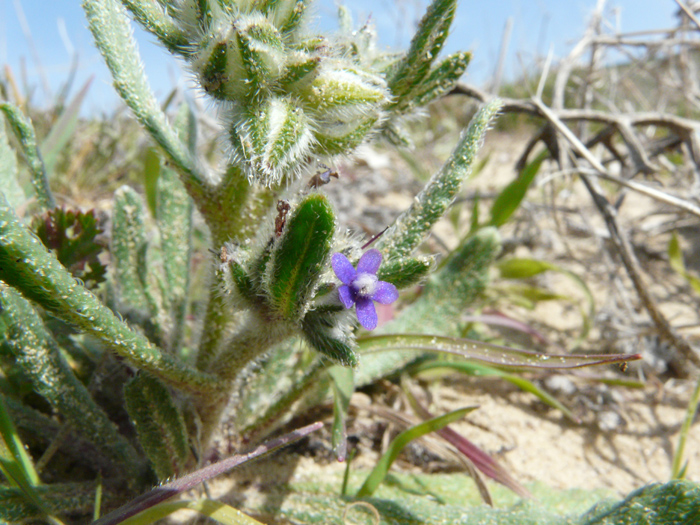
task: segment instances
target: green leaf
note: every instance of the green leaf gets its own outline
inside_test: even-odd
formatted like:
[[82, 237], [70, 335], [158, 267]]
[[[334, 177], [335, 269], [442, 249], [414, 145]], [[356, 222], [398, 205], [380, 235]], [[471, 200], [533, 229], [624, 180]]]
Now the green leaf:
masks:
[[44, 246], [18, 219], [0, 193], [0, 279], [63, 321], [77, 327], [125, 359], [134, 366], [150, 372], [167, 382], [189, 392], [212, 392], [222, 388], [215, 377], [193, 370], [165, 354], [139, 333], [133, 330], [98, 300], [96, 296], [77, 282], [70, 274]]
[[479, 147], [485, 133], [503, 103], [496, 99], [483, 106], [472, 120], [462, 139], [439, 172], [435, 174], [416, 198], [410, 208], [402, 213], [378, 240], [376, 246], [385, 256], [389, 260], [393, 258], [407, 256], [415, 250], [438, 219], [442, 217], [465, 181], [470, 177]]
[[345, 366], [354, 367], [358, 366], [358, 359], [354, 350], [355, 346], [354, 339], [350, 330], [351, 324], [343, 319], [347, 314], [341, 306], [334, 311], [321, 308], [310, 310], [304, 317], [302, 324], [302, 331], [308, 343], [316, 350], [333, 361]]
[[112, 228], [112, 238], [111, 251], [113, 255], [113, 264], [116, 287], [121, 309], [127, 312], [133, 309], [137, 311], [139, 316], [149, 318], [155, 313], [146, 291], [146, 280], [148, 275], [147, 258], [147, 240], [144, 211], [141, 197], [133, 190], [127, 186], [123, 186], [115, 192]]
[[547, 153], [542, 153], [537, 158], [527, 165], [514, 181], [507, 185], [496, 198], [492, 205], [490, 212], [491, 218], [488, 224], [494, 226], [499, 227], [507, 222], [520, 205], [539, 170], [542, 163], [547, 157]]
[[[193, 203], [177, 174], [166, 166], [157, 181], [157, 223], [160, 234], [160, 244], [165, 281], [167, 285], [164, 289], [164, 299], [168, 313], [170, 330], [168, 336], [168, 348], [175, 353], [182, 345], [190, 282], [190, 267], [192, 248], [192, 225]], [[183, 104], [179, 110], [175, 125], [180, 131], [180, 137], [194, 152], [196, 132], [194, 115], [187, 104]]]
[[156, 2], [140, 0], [122, 0], [122, 2], [133, 15], [136, 20], [148, 31], [155, 35], [168, 50], [186, 57], [191, 53], [191, 43], [188, 38], [173, 21], [167, 14], [160, 2]]
[[536, 386], [534, 383], [522, 377], [490, 366], [477, 363], [469, 362], [430, 361], [419, 365], [413, 371], [417, 373], [429, 370], [440, 369], [446, 369], [475, 376], [492, 377], [499, 377], [514, 384], [522, 390], [533, 394], [545, 403], [550, 406], [561, 411], [567, 417], [578, 424], [580, 421], [568, 408], [555, 398], [545, 391]]
[[43, 397], [81, 436], [93, 443], [111, 460], [132, 475], [136, 474], [139, 461], [136, 452], [108, 418], [106, 413], [98, 406], [85, 386], [77, 378], [63, 357], [56, 342], [31, 304], [14, 290], [0, 283], [0, 325], [3, 329], [0, 338], [0, 344], [13, 354], [17, 366], [21, 367], [32, 384], [34, 391]]
[[221, 502], [207, 499], [201, 499], [203, 500], [191, 501], [165, 502], [143, 511], [134, 516], [119, 522], [122, 525], [150, 525], [166, 518], [173, 513], [182, 509], [187, 509], [197, 511], [198, 513], [224, 525], [265, 525], [236, 509]]
[[582, 290], [585, 295], [588, 305], [587, 309], [581, 308], [582, 321], [581, 334], [579, 335], [577, 343], [584, 339], [590, 330], [591, 326], [591, 321], [595, 314], [595, 303], [593, 295], [585, 281], [573, 272], [552, 263], [533, 259], [519, 258], [512, 258], [497, 262], [496, 267], [499, 271], [502, 278], [507, 279], [527, 279], [548, 271], [553, 271], [565, 276], [568, 278]]
[[700, 294], [700, 279], [687, 271], [684, 261], [678, 238], [676, 232], [673, 232], [667, 251], [670, 264], [674, 271], [684, 278], [696, 293]]
[[90, 289], [94, 288], [105, 280], [107, 268], [99, 261], [99, 256], [105, 249], [104, 244], [96, 239], [104, 231], [100, 228], [93, 209], [87, 212], [55, 208], [38, 217], [34, 218], [33, 229], [46, 247], [52, 250], [58, 259], [75, 277], [81, 279]]
[[443, 95], [450, 92], [465, 71], [471, 59], [471, 53], [465, 52], [460, 52], [449, 56], [436, 66], [424, 80], [410, 95], [412, 100], [411, 105], [420, 107], [425, 105]]
[[434, 0], [428, 8], [420, 22], [416, 33], [412, 40], [406, 56], [397, 67], [389, 82], [389, 87], [394, 97], [400, 99], [418, 85], [428, 73], [433, 62], [437, 57], [448, 34], [450, 26], [453, 20], [456, 7], [456, 0]]
[[160, 156], [155, 148], [149, 148], [146, 152], [144, 162], [144, 175], [143, 182], [146, 201], [152, 216], [155, 217], [157, 212], [157, 183], [161, 170], [161, 163]]
[[[177, 168], [189, 193], [198, 204], [202, 204], [201, 199], [205, 192], [207, 176], [203, 173], [186, 147], [179, 139], [167, 120], [149, 86], [144, 73], [128, 16], [124, 8], [118, 0], [83, 0], [82, 5], [87, 17], [89, 28], [93, 35], [96, 45], [102, 54], [113, 77], [115, 87], [124, 101], [133, 111], [137, 119], [149, 132], [156, 142], [160, 145]], [[169, 32], [172, 26], [159, 24], [166, 21], [162, 17], [154, 27], [166, 27]], [[170, 35], [177, 39], [180, 31], [171, 31]], [[143, 13], [144, 18], [152, 19], [148, 13]]]
[[466, 407], [445, 414], [419, 424], [399, 434], [390, 444], [387, 450], [377, 463], [359, 490], [356, 496], [358, 498], [370, 497], [385, 478], [393, 461], [397, 458], [402, 449], [412, 441], [424, 435], [438, 430], [462, 418], [478, 407]]
[[183, 415], [175, 403], [167, 387], [159, 380], [148, 374], [141, 373], [134, 377], [124, 388], [126, 408], [136, 429], [139, 441], [154, 468], [159, 480], [163, 481], [183, 473], [183, 469], [189, 454], [188, 439]]
[[0, 103], [0, 111], [4, 114], [17, 138], [19, 142], [30, 170], [32, 183], [38, 200], [41, 205], [44, 209], [50, 209], [55, 207], [55, 201], [48, 182], [48, 175], [46, 170], [37, 145], [36, 135], [31, 121], [23, 115], [19, 109], [8, 103]]
[[18, 177], [17, 160], [14, 152], [10, 146], [8, 141], [4, 119], [0, 121], [0, 187], [2, 191], [11, 205], [16, 208], [24, 204], [26, 200], [26, 196], [22, 188]]
[[403, 289], [418, 283], [425, 278], [435, 266], [435, 257], [431, 256], [417, 258], [403, 257], [387, 261], [382, 264], [377, 273], [378, 279], [392, 283], [399, 289]]
[[326, 369], [332, 380], [331, 385], [333, 390], [334, 408], [334, 418], [331, 432], [333, 450], [339, 462], [345, 461], [347, 453], [347, 440], [346, 421], [351, 397], [354, 391], [353, 370], [349, 368], [336, 365]]
[[332, 209], [324, 196], [317, 193], [308, 196], [296, 206], [287, 222], [281, 237], [274, 247], [266, 275], [269, 302], [276, 313], [283, 319], [297, 321], [302, 318], [311, 300], [321, 273], [326, 267], [335, 230], [335, 219]]
[[433, 335], [407, 334], [389, 334], [385, 335], [363, 336], [357, 340], [363, 356], [371, 352], [382, 352], [399, 349], [404, 351], [415, 350], [437, 352], [460, 356], [464, 358], [502, 367], [520, 370], [533, 368], [538, 369], [568, 369], [625, 362], [641, 359], [640, 354], [578, 354], [564, 355], [546, 354], [517, 349], [474, 340]]

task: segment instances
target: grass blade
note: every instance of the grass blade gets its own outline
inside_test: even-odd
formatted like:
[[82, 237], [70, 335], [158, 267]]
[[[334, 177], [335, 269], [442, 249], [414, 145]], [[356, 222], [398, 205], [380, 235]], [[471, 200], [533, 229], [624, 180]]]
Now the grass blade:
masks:
[[618, 354], [592, 355], [580, 354], [565, 355], [545, 354], [506, 347], [474, 340], [442, 336], [415, 334], [386, 334], [388, 335], [366, 336], [358, 339], [358, 343], [363, 353], [397, 350], [413, 350], [441, 352], [496, 365], [503, 367], [518, 369], [538, 368], [543, 369], [570, 369], [605, 364], [612, 364], [642, 359], [640, 354]]
[[331, 384], [334, 396], [334, 419], [332, 429], [332, 442], [333, 450], [339, 462], [344, 462], [347, 454], [347, 441], [346, 420], [352, 394], [354, 390], [353, 373], [353, 369], [338, 365], [334, 365], [327, 370], [332, 380]]
[[462, 418], [468, 413], [476, 409], [478, 407], [466, 407], [448, 413], [417, 425], [408, 429], [401, 433], [393, 440], [385, 454], [382, 456], [357, 493], [357, 498], [370, 497], [385, 478], [391, 465], [398, 456], [402, 449], [413, 440], [431, 432], [441, 429], [447, 425]]
[[205, 499], [197, 501], [189, 501], [167, 502], [148, 509], [132, 517], [120, 522], [123, 525], [151, 525], [177, 511], [183, 509], [188, 509], [193, 510], [216, 521], [225, 525], [263, 525], [262, 523], [250, 517], [238, 510], [225, 504], [211, 500]]
[[293, 443], [303, 438], [322, 427], [323, 423], [317, 422], [294, 431], [260, 445], [253, 450], [245, 454], [232, 456], [226, 459], [210, 465], [169, 483], [160, 486], [137, 498], [120, 508], [106, 515], [92, 524], [95, 525], [115, 525], [122, 522], [127, 518], [131, 517], [164, 501], [192, 489], [201, 483], [221, 474], [225, 473], [242, 464], [269, 454], [283, 447]]

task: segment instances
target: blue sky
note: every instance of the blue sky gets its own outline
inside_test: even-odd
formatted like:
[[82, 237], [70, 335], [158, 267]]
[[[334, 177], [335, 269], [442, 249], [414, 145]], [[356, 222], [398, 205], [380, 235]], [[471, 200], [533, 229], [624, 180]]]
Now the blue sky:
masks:
[[[93, 74], [95, 78], [84, 107], [89, 112], [110, 112], [119, 100], [111, 86], [111, 80], [99, 54], [94, 47], [78, 0], [0, 0], [0, 65], [8, 65], [20, 86], [25, 84], [34, 90], [33, 99], [38, 105], [48, 100], [39, 70], [43, 70], [49, 93], [53, 96], [70, 71], [73, 48], [78, 51], [80, 66], [73, 89], [73, 94]], [[586, 22], [596, 0], [461, 0], [445, 51], [470, 50], [475, 54], [465, 79], [480, 85], [492, 78], [506, 21], [511, 16], [513, 20], [513, 28], [506, 63], [505, 76], [513, 78], [532, 65], [536, 56], [546, 55], [551, 44], [557, 57], [564, 55], [583, 32]], [[416, 22], [420, 19], [428, 0], [346, 0], [358, 25], [371, 17], [377, 29], [381, 46], [396, 49], [407, 46]], [[608, 0], [607, 20], [625, 32], [673, 27], [677, 4], [672, 0]], [[183, 82], [184, 75], [178, 61], [153, 44], [153, 38], [137, 30], [137, 37], [150, 81], [159, 97], [164, 97], [175, 84]], [[316, 27], [324, 31], [337, 28], [335, 0], [316, 0]], [[18, 8], [20, 5], [33, 39], [36, 53], [32, 52], [23, 31]]]

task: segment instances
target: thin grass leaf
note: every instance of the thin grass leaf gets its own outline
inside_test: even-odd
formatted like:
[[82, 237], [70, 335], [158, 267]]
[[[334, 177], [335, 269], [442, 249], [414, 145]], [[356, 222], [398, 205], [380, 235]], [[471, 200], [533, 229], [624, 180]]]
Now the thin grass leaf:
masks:
[[684, 278], [696, 293], [700, 294], [700, 279], [687, 271], [680, 246], [677, 234], [673, 231], [667, 251], [670, 264], [674, 271]]
[[19, 477], [24, 480], [33, 487], [41, 483], [31, 458], [24, 447], [6, 406], [3, 396], [0, 396], [0, 434], [2, 437], [2, 458], [0, 462], [3, 466], [3, 473], [5, 473], [5, 465], [12, 462], [12, 470], [7, 478], [14, 486], [20, 486], [12, 480]]
[[146, 152], [144, 161], [143, 178], [144, 191], [147, 204], [152, 216], [156, 218], [157, 208], [157, 183], [161, 170], [161, 163], [160, 156], [155, 148], [149, 148]]
[[225, 525], [265, 525], [260, 522], [250, 517], [238, 510], [223, 503], [207, 499], [192, 501], [166, 502], [141, 512], [136, 515], [118, 523], [122, 525], [150, 525], [162, 519], [166, 518], [173, 513], [179, 510], [186, 509], [193, 510], [216, 521]]
[[[494, 459], [471, 442], [448, 426], [437, 431], [440, 436], [451, 444], [472, 462], [475, 467], [485, 475], [512, 490], [517, 494], [526, 498], [532, 498], [532, 494], [512, 477], [509, 472]], [[402, 374], [402, 388], [415, 412], [423, 419], [430, 419], [435, 418], [418, 400], [411, 391], [406, 376]], [[484, 489], [480, 488], [482, 494]]]
[[50, 209], [55, 207], [55, 201], [49, 186], [47, 173], [37, 145], [36, 135], [31, 121], [23, 115], [19, 109], [8, 103], [0, 103], [0, 111], [5, 115], [19, 142], [30, 170], [32, 184], [39, 202], [44, 209]]
[[95, 76], [91, 76], [86, 82], [67, 108], [63, 111], [58, 119], [53, 125], [49, 133], [42, 143], [40, 148], [42, 153], [45, 169], [48, 174], [52, 174], [59, 156], [73, 136], [77, 126], [81, 107]]
[[688, 406], [684, 420], [682, 424], [677, 446], [673, 456], [671, 479], [683, 479], [689, 463], [683, 463], [683, 458], [687, 439], [700, 403], [700, 380], [699, 378], [689, 401]]
[[576, 423], [580, 423], [580, 419], [575, 416], [565, 405], [530, 381], [517, 375], [489, 366], [477, 363], [465, 362], [431, 361], [419, 365], [413, 370], [417, 373], [429, 370], [441, 369], [445, 369], [471, 375], [485, 377], [499, 377], [515, 385], [522, 390], [533, 394], [546, 404], [560, 411], [568, 418]]
[[391, 465], [398, 456], [402, 449], [412, 441], [424, 435], [441, 429], [451, 423], [463, 418], [464, 416], [479, 407], [466, 407], [448, 413], [425, 422], [421, 423], [402, 432], [392, 441], [387, 450], [377, 463], [359, 490], [356, 496], [358, 498], [370, 497], [385, 478]]
[[160, 486], [145, 494], [136, 498], [125, 505], [94, 522], [93, 525], [115, 525], [122, 522], [127, 518], [131, 517], [164, 501], [192, 489], [203, 482], [225, 473], [242, 464], [267, 455], [293, 443], [320, 429], [324, 423], [317, 422], [301, 428], [260, 445], [253, 450], [245, 454], [232, 456], [226, 459], [210, 465], [169, 483]]
[[493, 203], [490, 211], [491, 217], [488, 225], [499, 227], [507, 222], [520, 205], [539, 170], [543, 161], [547, 158], [547, 153], [542, 153], [537, 158], [527, 165], [514, 181], [507, 185], [496, 198]]
[[[49, 523], [60, 524], [61, 522], [50, 514], [44, 502], [35, 488], [40, 484], [39, 477], [29, 456], [26, 452], [8, 412], [2, 396], [0, 396], [0, 470], [10, 485], [20, 490], [24, 497]], [[8, 503], [0, 501], [4, 506]]]
[[470, 323], [481, 323], [492, 326], [501, 326], [513, 330], [528, 334], [535, 340], [544, 345], [550, 346], [554, 344], [542, 332], [523, 322], [512, 318], [498, 311], [486, 312], [480, 315], [473, 315], [461, 317], [463, 322]]
[[345, 366], [334, 365], [326, 370], [332, 379], [331, 383], [333, 394], [334, 419], [331, 431], [332, 435], [332, 447], [338, 461], [344, 462], [347, 454], [347, 438], [346, 421], [351, 397], [354, 391], [353, 370]]
[[497, 263], [496, 267], [499, 271], [502, 278], [507, 279], [524, 279], [536, 276], [547, 271], [553, 271], [565, 276], [568, 278], [582, 290], [585, 295], [587, 303], [587, 309], [581, 308], [582, 318], [582, 323], [581, 332], [576, 340], [579, 342], [586, 337], [590, 330], [591, 326], [591, 321], [595, 314], [595, 301], [592, 293], [586, 282], [573, 272], [550, 262], [533, 259], [517, 258], [510, 258]]
[[416, 334], [386, 334], [388, 335], [366, 336], [357, 339], [362, 354], [395, 350], [411, 350], [439, 352], [445, 353], [513, 369], [571, 369], [606, 364], [612, 364], [642, 359], [641, 354], [623, 354], [587, 355], [581, 354], [564, 355], [546, 354], [516, 349], [474, 340], [440, 336]]

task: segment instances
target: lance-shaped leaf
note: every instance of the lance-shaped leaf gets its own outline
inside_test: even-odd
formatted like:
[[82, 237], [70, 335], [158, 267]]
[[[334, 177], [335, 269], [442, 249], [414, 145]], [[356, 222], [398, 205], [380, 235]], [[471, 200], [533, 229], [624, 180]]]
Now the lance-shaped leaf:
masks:
[[207, 215], [202, 198], [208, 181], [208, 177], [173, 131], [150, 88], [144, 73], [128, 16], [124, 8], [118, 0], [83, 0], [82, 6], [86, 13], [89, 27], [113, 77], [115, 87], [125, 102], [133, 111], [136, 117], [168, 155], [171, 160], [178, 168], [184, 184], [206, 217]]
[[401, 105], [398, 109], [407, 103], [412, 107], [421, 107], [426, 105], [430, 102], [447, 93], [453, 88], [466, 69], [471, 59], [471, 53], [461, 52], [449, 56], [434, 68], [421, 84], [415, 88], [407, 99], [403, 100]]
[[141, 321], [148, 319], [155, 313], [153, 308], [154, 304], [150, 299], [146, 290], [148, 278], [147, 252], [148, 248], [143, 205], [141, 198], [136, 192], [127, 186], [123, 186], [115, 192], [112, 231], [111, 252], [113, 256], [113, 266], [116, 286], [119, 299], [120, 309], [134, 319]]
[[358, 359], [354, 350], [355, 345], [351, 330], [352, 325], [348, 322], [346, 310], [342, 306], [317, 308], [306, 313], [302, 322], [302, 331], [309, 344], [316, 350], [325, 356], [342, 365], [353, 367], [358, 366]]
[[286, 224], [282, 236], [274, 247], [266, 274], [266, 287], [271, 307], [280, 318], [296, 322], [301, 319], [311, 300], [320, 276], [327, 263], [335, 230], [335, 218], [329, 203], [323, 195], [316, 193], [308, 196], [296, 206]]
[[262, 16], [251, 15], [237, 20], [234, 23], [239, 50], [245, 72], [245, 80], [252, 95], [256, 95], [270, 88], [283, 72], [285, 60], [285, 47], [275, 27]]
[[58, 318], [82, 330], [137, 367], [150, 372], [167, 382], [189, 392], [211, 392], [223, 388], [214, 377], [188, 368], [178, 361], [164, 354], [143, 336], [131, 329], [72, 276], [28, 229], [22, 225], [0, 193], [0, 279], [19, 291], [27, 298], [35, 302]]
[[413, 440], [431, 432], [439, 430], [443, 428], [447, 425], [460, 419], [478, 407], [467, 407], [459, 409], [416, 425], [401, 433], [392, 441], [387, 450], [374, 467], [357, 493], [356, 497], [361, 498], [371, 496], [384, 479], [388, 472], [391, 465], [398, 456], [402, 449]]
[[412, 40], [408, 53], [396, 69], [389, 82], [390, 89], [394, 97], [400, 99], [421, 82], [431, 68], [432, 63], [437, 57], [448, 34], [454, 15], [456, 7], [456, 0], [434, 0], [423, 17], [416, 33]]
[[431, 178], [409, 209], [402, 213], [379, 239], [376, 246], [388, 259], [409, 255], [423, 240], [432, 226], [445, 212], [459, 190], [463, 182], [469, 178], [486, 130], [502, 105], [501, 101], [496, 99], [483, 106], [474, 117], [459, 144], [441, 170]]
[[15, 208], [23, 205], [26, 200], [26, 196], [20, 184], [18, 177], [17, 162], [15, 154], [9, 144], [6, 133], [6, 129], [4, 119], [0, 120], [0, 186], [10, 204]]
[[[164, 289], [166, 301], [170, 316], [170, 325], [172, 329], [169, 335], [169, 347], [173, 352], [181, 346], [186, 314], [190, 277], [191, 239], [193, 204], [177, 174], [166, 166], [158, 177], [156, 198], [157, 202], [157, 222], [160, 234], [160, 246], [162, 255], [164, 274], [167, 285]], [[190, 144], [190, 150], [195, 151], [196, 123], [193, 113], [187, 104], [182, 104], [175, 123], [181, 138], [185, 143]]]
[[116, 427], [96, 403], [84, 385], [79, 381], [63, 358], [57, 344], [45, 327], [41, 319], [30, 303], [6, 285], [0, 285], [0, 305], [2, 306], [0, 318], [0, 344], [14, 354], [16, 366], [21, 367], [32, 383], [34, 390], [55, 408], [75, 430], [98, 447], [106, 455], [133, 475], [137, 472], [138, 457], [134, 449], [118, 432]]
[[259, 106], [242, 109], [229, 128], [234, 161], [239, 165], [250, 181], [267, 186], [271, 186], [281, 183], [285, 176], [296, 173], [302, 160], [309, 154], [313, 139], [313, 135], [304, 111], [290, 100], [278, 97], [269, 97]]
[[431, 256], [426, 256], [417, 258], [407, 257], [402, 257], [384, 262], [377, 272], [377, 278], [380, 280], [390, 282], [399, 289], [406, 288], [418, 283], [426, 277], [434, 266], [435, 261], [435, 257]]
[[291, 33], [298, 29], [304, 18], [308, 2], [305, 0], [266, 0], [263, 5], [259, 9], [266, 13], [273, 23], [283, 35]]
[[333, 390], [334, 400], [334, 419], [332, 427], [332, 440], [333, 450], [339, 462], [345, 461], [347, 450], [347, 440], [346, 421], [350, 403], [350, 399], [354, 391], [353, 374], [352, 369], [339, 366], [332, 366], [327, 371], [332, 380], [331, 385]]
[[122, 2], [133, 15], [136, 20], [148, 31], [155, 35], [168, 50], [186, 57], [190, 54], [192, 46], [188, 39], [186, 34], [180, 29], [168, 15], [160, 2], [156, 2], [140, 0], [122, 0]]
[[41, 205], [44, 209], [49, 209], [55, 207], [55, 201], [49, 186], [47, 173], [37, 145], [36, 135], [31, 121], [24, 116], [19, 109], [8, 103], [0, 103], [0, 111], [5, 115], [19, 142], [30, 170], [32, 183], [38, 200]]
[[148, 374], [141, 373], [133, 378], [124, 388], [126, 407], [136, 429], [139, 440], [154, 469], [159, 480], [164, 480], [181, 474], [189, 453], [187, 435], [184, 418], [179, 408], [175, 403], [167, 387], [158, 379]]
[[283, 76], [279, 79], [278, 84], [281, 89], [291, 91], [303, 82], [309, 82], [313, 81], [321, 63], [321, 57], [311, 55], [308, 53], [300, 51], [292, 51], [287, 56], [286, 69]]

